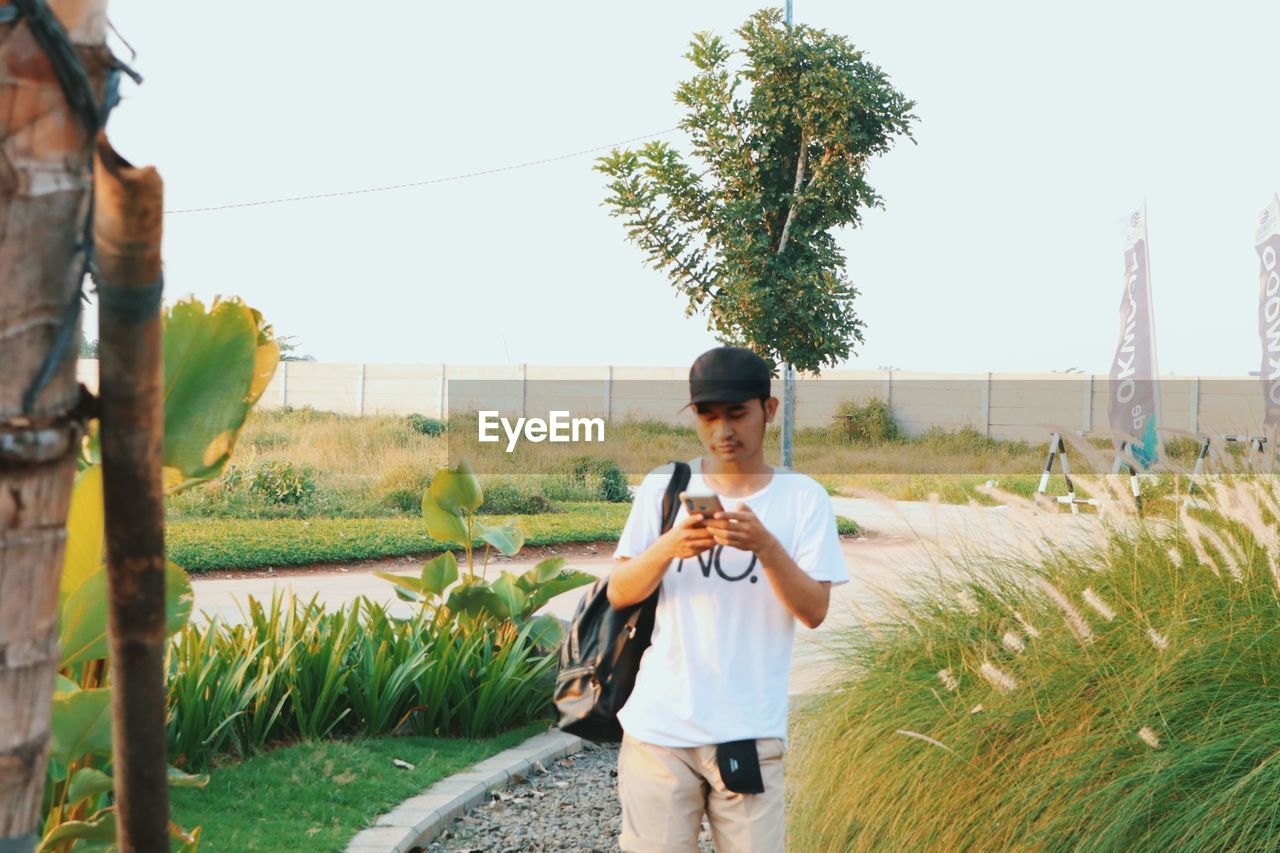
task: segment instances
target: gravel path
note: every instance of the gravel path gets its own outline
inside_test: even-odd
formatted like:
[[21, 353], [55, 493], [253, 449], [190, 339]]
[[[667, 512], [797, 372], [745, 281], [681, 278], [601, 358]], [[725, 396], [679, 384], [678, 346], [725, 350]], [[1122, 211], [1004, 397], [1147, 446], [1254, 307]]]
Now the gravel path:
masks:
[[[526, 781], [492, 793], [488, 802], [456, 820], [427, 848], [428, 853], [451, 851], [458, 853], [546, 851], [618, 851], [621, 816], [617, 795], [617, 747], [585, 743], [583, 751], [560, 760], [545, 768], [545, 773], [536, 768]], [[714, 851], [705, 823], [700, 847], [702, 851]]]

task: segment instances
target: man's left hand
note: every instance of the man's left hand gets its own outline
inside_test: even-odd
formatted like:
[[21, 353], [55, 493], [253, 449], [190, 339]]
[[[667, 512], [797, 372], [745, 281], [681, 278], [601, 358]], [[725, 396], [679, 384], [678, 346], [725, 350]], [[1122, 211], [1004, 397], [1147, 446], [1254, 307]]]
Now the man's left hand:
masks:
[[732, 547], [759, 555], [778, 545], [777, 540], [745, 503], [739, 503], [733, 510], [716, 512], [705, 524], [718, 545]]

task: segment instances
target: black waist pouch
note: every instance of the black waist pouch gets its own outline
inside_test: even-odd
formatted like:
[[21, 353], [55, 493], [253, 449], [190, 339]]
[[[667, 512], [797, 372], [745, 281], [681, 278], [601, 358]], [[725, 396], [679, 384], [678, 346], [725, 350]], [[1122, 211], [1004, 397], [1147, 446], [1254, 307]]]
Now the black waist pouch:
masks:
[[746, 794], [760, 794], [765, 790], [760, 769], [757, 747], [754, 738], [718, 744], [716, 748], [716, 758], [721, 777], [727, 789], [734, 792]]

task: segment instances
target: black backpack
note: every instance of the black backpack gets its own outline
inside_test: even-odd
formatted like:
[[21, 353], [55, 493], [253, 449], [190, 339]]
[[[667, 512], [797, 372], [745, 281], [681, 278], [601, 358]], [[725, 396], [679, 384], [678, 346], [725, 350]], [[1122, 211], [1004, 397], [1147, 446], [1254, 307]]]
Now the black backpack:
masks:
[[[613, 609], [607, 598], [607, 578], [601, 578], [593, 585], [580, 602], [559, 649], [560, 660], [553, 698], [561, 730], [595, 742], [620, 742], [623, 732], [616, 716], [632, 692], [643, 652], [650, 645], [660, 587], [645, 601], [621, 611]], [[674, 461], [675, 468], [663, 498], [661, 533], [670, 530], [679, 509], [678, 494], [687, 487], [691, 474], [689, 464]]]

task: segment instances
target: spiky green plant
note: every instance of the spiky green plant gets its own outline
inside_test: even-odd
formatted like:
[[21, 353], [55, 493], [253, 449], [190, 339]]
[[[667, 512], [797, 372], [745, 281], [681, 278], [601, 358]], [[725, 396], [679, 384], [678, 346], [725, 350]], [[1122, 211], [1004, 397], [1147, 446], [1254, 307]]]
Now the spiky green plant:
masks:
[[218, 619], [185, 626], [169, 648], [169, 744], [174, 763], [186, 768], [205, 768], [221, 753], [253, 754], [274, 742], [364, 734], [379, 735], [410, 729], [429, 734], [486, 737], [545, 716], [555, 658], [540, 645], [536, 622], [522, 625], [455, 613], [448, 619], [426, 609], [405, 620], [392, 617], [385, 607], [363, 598], [329, 612], [314, 598], [307, 600], [277, 592], [269, 603], [249, 599], [241, 624], [229, 625]]

